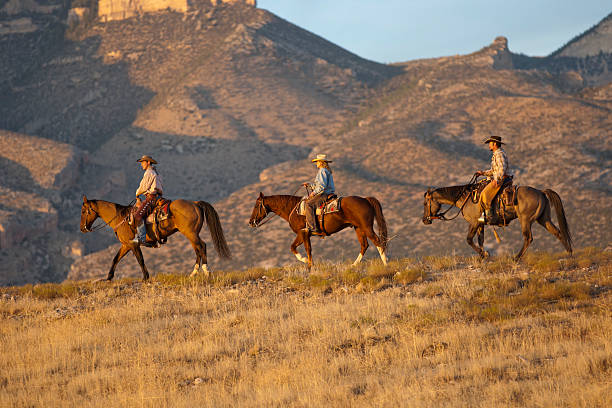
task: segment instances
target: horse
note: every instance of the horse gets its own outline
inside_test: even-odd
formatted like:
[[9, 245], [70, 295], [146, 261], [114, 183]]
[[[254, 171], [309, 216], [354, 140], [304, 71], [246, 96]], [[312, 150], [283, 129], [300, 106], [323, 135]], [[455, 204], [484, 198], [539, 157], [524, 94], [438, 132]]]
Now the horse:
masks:
[[[189, 240], [196, 254], [196, 263], [190, 276], [195, 276], [200, 269], [207, 277], [209, 273], [207, 265], [206, 244], [199, 238], [199, 233], [205, 220], [211, 234], [214, 246], [220, 257], [226, 259], [230, 258], [231, 254], [226, 242], [217, 212], [212, 205], [203, 201], [191, 201], [178, 199], [171, 202], [169, 207], [170, 213], [169, 218], [159, 226], [159, 235], [162, 240], [179, 231]], [[94, 221], [99, 217], [109, 226], [113, 229], [117, 238], [122, 245], [113, 259], [112, 265], [106, 279], [109, 281], [113, 279], [116, 266], [121, 259], [130, 251], [134, 254], [142, 270], [144, 280], [148, 280], [149, 276], [139, 244], [131, 242], [135, 235], [135, 228], [128, 223], [128, 219], [133, 207], [100, 200], [88, 200], [84, 195], [81, 211], [80, 231], [84, 233], [91, 232]], [[150, 237], [151, 231], [147, 231]]]
[[[555, 191], [548, 189], [542, 191], [529, 186], [519, 186], [516, 190], [516, 204], [508, 206], [504, 211], [504, 217], [493, 225], [504, 226], [518, 217], [520, 223], [523, 237], [523, 246], [514, 258], [516, 262], [521, 258], [533, 240], [532, 231], [532, 225], [535, 220], [559, 240], [570, 255], [572, 254], [572, 238], [561, 199]], [[424, 195], [424, 214], [422, 220], [425, 225], [432, 224], [434, 218], [445, 220], [444, 213], [439, 213], [442, 204], [447, 204], [453, 207], [457, 207], [469, 225], [467, 237], [467, 242], [483, 259], [489, 255], [483, 248], [484, 236], [484, 224], [477, 222], [481, 212], [480, 204], [473, 201], [470, 197], [477, 184], [471, 184], [455, 186], [427, 190]], [[558, 221], [559, 229], [551, 220], [551, 207], [554, 207]], [[478, 247], [474, 244], [473, 239], [478, 232]]]
[[[324, 230], [325, 236], [331, 235], [348, 227], [354, 227], [361, 248], [360, 253], [352, 265], [357, 265], [361, 260], [369, 246], [368, 239], [372, 241], [377, 248], [383, 263], [387, 265], [386, 249], [387, 241], [387, 227], [380, 202], [374, 197], [347, 196], [342, 198], [340, 211], [326, 214], [324, 216]], [[311, 244], [310, 239], [311, 233], [305, 229], [306, 223], [305, 216], [297, 214], [297, 208], [303, 197], [288, 195], [280, 195], [264, 196], [261, 192], [255, 203], [249, 223], [252, 228], [257, 228], [268, 214], [274, 213], [288, 222], [290, 227], [297, 236], [291, 245], [291, 251], [299, 261], [306, 263], [309, 272], [312, 266]], [[304, 244], [307, 258], [298, 253], [297, 246]], [[374, 231], [373, 225], [375, 218], [379, 228], [378, 236]]]

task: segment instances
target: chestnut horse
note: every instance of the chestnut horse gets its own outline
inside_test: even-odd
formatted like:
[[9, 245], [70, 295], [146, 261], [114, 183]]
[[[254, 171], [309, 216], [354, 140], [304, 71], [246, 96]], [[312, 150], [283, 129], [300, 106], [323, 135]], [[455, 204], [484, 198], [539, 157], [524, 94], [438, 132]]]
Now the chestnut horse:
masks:
[[[209, 203], [202, 201], [191, 201], [178, 199], [171, 202], [170, 207], [170, 215], [167, 220], [161, 223], [159, 230], [160, 238], [163, 239], [179, 231], [189, 240], [196, 254], [196, 263], [190, 276], [197, 274], [199, 270], [208, 275], [206, 245], [198, 236], [205, 219], [213, 240], [214, 247], [221, 258], [230, 258], [230, 254], [216, 210]], [[142, 270], [144, 280], [148, 280], [149, 276], [139, 244], [129, 242], [135, 237], [135, 229], [127, 221], [132, 207], [101, 200], [88, 200], [84, 195], [81, 213], [80, 230], [84, 233], [92, 231], [92, 224], [99, 217], [114, 230], [115, 234], [122, 245], [113, 259], [112, 265], [107, 277], [109, 281], [113, 279], [116, 266], [121, 259], [130, 251], [134, 254]], [[147, 225], [147, 232], [150, 237], [151, 231]]]
[[[506, 209], [504, 219], [500, 219], [498, 225], [506, 225], [511, 221], [518, 218], [520, 223], [524, 242], [522, 247], [514, 259], [519, 260], [523, 255], [533, 239], [531, 227], [535, 220], [560, 241], [570, 255], [572, 251], [572, 239], [561, 199], [555, 191], [548, 189], [543, 191], [527, 186], [519, 186], [516, 191], [516, 204]], [[429, 189], [424, 195], [424, 214], [422, 220], [424, 224], [431, 224], [433, 219], [440, 219], [445, 220], [444, 214], [439, 213], [442, 204], [458, 207], [463, 217], [469, 224], [467, 243], [483, 258], [489, 255], [483, 250], [484, 234], [484, 225], [478, 222], [481, 211], [479, 203], [474, 203], [470, 197], [477, 184], [464, 185], [438, 188], [433, 190]], [[554, 207], [557, 217], [559, 228], [554, 225], [551, 218], [551, 211]], [[473, 237], [478, 233], [478, 248], [473, 242]]]
[[[386, 250], [387, 240], [387, 227], [380, 202], [374, 197], [347, 196], [342, 198], [340, 211], [324, 215], [324, 228], [326, 235], [330, 235], [349, 227], [354, 227], [361, 250], [353, 265], [359, 264], [369, 245], [368, 238], [372, 241], [377, 248], [383, 263], [387, 264]], [[310, 239], [311, 233], [304, 230], [306, 225], [305, 216], [297, 214], [297, 207], [303, 197], [288, 195], [282, 195], [264, 196], [261, 192], [255, 204], [249, 223], [250, 227], [257, 228], [268, 214], [275, 213], [289, 223], [290, 228], [296, 233], [296, 237], [291, 246], [291, 250], [298, 260], [307, 264], [309, 271], [312, 266], [311, 244]], [[298, 253], [297, 246], [304, 244], [307, 259]], [[373, 226], [375, 218], [379, 228], [378, 236], [374, 231]]]

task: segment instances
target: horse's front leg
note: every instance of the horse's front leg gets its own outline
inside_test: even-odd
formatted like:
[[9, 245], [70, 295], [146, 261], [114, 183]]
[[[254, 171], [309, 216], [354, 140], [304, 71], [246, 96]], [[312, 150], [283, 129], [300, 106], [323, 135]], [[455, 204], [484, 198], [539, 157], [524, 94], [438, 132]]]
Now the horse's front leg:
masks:
[[477, 240], [481, 253], [484, 253], [484, 256], [487, 257], [489, 256], [488, 252], [485, 251], [483, 246], [484, 244], [484, 225], [479, 225], [478, 231], [477, 232], [478, 236]]
[[299, 232], [295, 239], [291, 245], [291, 251], [300, 262], [307, 263], [307, 259], [303, 256], [297, 251], [297, 247], [303, 243], [303, 238]]
[[113, 262], [107, 276], [106, 280], [111, 281], [114, 277], [114, 273], [117, 265], [120, 260], [129, 252], [130, 248], [129, 246], [123, 245], [119, 248], [119, 249], [113, 260]]
[[138, 262], [142, 270], [143, 276], [143, 280], [146, 280], [145, 281], [149, 279], [149, 274], [145, 264], [143, 255], [139, 245], [137, 245], [132, 248], [132, 251]]
[[307, 268], [309, 272], [310, 272], [312, 265], [311, 243], [310, 240], [310, 233], [302, 230], [301, 232], [300, 230], [300, 235], [303, 242], [304, 246], [307, 256]]
[[[470, 224], [470, 228], [469, 228], [466, 240], [467, 240], [468, 245], [472, 247], [474, 251], [478, 253], [481, 258], [485, 258], [488, 254], [485, 251], [474, 244], [473, 239], [476, 234], [479, 230], [481, 226], [477, 224], [476, 225]], [[480, 241], [480, 233], [479, 235], [479, 243]], [[483, 236], [483, 240], [484, 242], [484, 238]]]

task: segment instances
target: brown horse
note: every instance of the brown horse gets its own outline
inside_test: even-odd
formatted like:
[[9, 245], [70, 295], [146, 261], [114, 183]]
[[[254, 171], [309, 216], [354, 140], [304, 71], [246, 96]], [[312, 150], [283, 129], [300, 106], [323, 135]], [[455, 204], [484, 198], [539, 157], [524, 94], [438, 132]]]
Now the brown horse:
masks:
[[[196, 254], [196, 263], [190, 276], [197, 274], [199, 270], [208, 275], [206, 245], [198, 236], [205, 219], [209, 228], [215, 249], [221, 258], [229, 258], [230, 254], [216, 210], [209, 203], [202, 201], [190, 201], [178, 199], [173, 201], [170, 205], [170, 217], [161, 224], [159, 230], [160, 238], [165, 239], [179, 230], [190, 242]], [[142, 270], [144, 280], [148, 280], [149, 276], [139, 244], [129, 242], [135, 237], [135, 229], [127, 221], [132, 207], [101, 200], [88, 200], [84, 195], [81, 213], [80, 230], [84, 233], [92, 231], [92, 224], [99, 217], [114, 230], [115, 234], [122, 245], [115, 256], [106, 280], [113, 280], [116, 264], [131, 250], [136, 258]], [[147, 234], [151, 237], [151, 230], [147, 225]]]
[[[527, 186], [518, 186], [516, 193], [516, 203], [505, 210], [504, 218], [499, 220], [498, 225], [506, 225], [517, 217], [521, 225], [524, 242], [520, 252], [515, 256], [515, 260], [520, 259], [533, 239], [531, 227], [535, 220], [552, 234], [559, 239], [568, 253], [572, 254], [572, 240], [561, 199], [557, 193], [549, 189], [543, 191]], [[445, 219], [443, 214], [439, 213], [442, 204], [447, 204], [459, 208], [463, 217], [469, 224], [467, 243], [483, 258], [489, 255], [483, 250], [484, 234], [484, 225], [478, 222], [481, 212], [479, 203], [474, 203], [470, 197], [477, 184], [464, 185], [440, 188], [433, 190], [429, 189], [424, 195], [424, 214], [422, 220], [424, 224], [431, 224], [433, 219]], [[551, 206], [555, 209], [560, 229], [554, 225], [551, 218]], [[474, 243], [472, 238], [478, 233], [478, 248]]]
[[[380, 202], [374, 197], [347, 196], [342, 198], [340, 211], [324, 215], [324, 227], [326, 235], [330, 235], [349, 227], [354, 228], [362, 250], [353, 264], [355, 265], [360, 262], [368, 247], [368, 237], [378, 249], [382, 262], [387, 265], [386, 249], [387, 239], [387, 227]], [[309, 271], [312, 266], [312, 261], [310, 237], [311, 233], [305, 231], [305, 217], [297, 214], [297, 207], [302, 198], [298, 196], [282, 195], [265, 196], [261, 192], [256, 201], [249, 223], [251, 227], [256, 228], [269, 213], [275, 213], [288, 222], [290, 227], [297, 235], [291, 246], [291, 250], [298, 260], [307, 264]], [[305, 258], [297, 252], [297, 247], [303, 243], [308, 257]], [[373, 226], [375, 218], [379, 228], [379, 235], [375, 234]]]

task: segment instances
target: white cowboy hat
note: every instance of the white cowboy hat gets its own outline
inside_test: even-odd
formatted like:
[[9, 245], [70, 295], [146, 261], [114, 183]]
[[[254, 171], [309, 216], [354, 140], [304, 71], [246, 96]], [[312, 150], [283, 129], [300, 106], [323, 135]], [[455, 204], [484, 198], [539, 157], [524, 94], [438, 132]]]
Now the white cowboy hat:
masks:
[[327, 155], [325, 154], [317, 154], [316, 158], [311, 160], [313, 161], [312, 162], [322, 161], [330, 163], [333, 161], [327, 159]]

